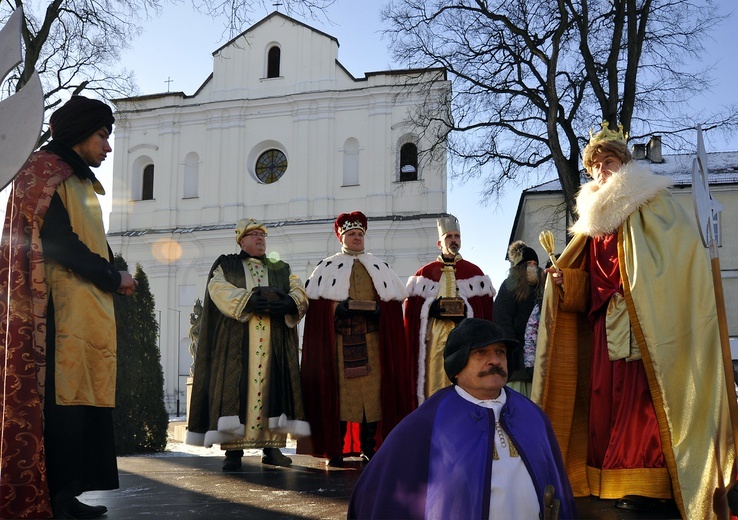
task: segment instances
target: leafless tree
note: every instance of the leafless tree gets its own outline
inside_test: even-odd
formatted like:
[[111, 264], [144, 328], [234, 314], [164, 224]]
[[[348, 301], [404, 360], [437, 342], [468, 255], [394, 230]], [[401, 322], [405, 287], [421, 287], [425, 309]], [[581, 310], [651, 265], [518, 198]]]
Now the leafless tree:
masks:
[[[508, 182], [524, 183], [554, 166], [562, 185], [568, 214], [573, 216], [574, 200], [581, 178], [579, 155], [589, 129], [606, 119], [614, 130], [620, 123], [633, 139], [667, 131], [676, 134], [694, 126], [695, 118], [690, 119], [687, 100], [710, 85], [707, 71], [684, 72], [703, 52], [702, 40], [723, 18], [712, 0], [392, 0], [382, 11], [395, 60], [409, 67], [445, 67], [452, 82], [451, 117], [444, 123], [452, 160], [452, 174], [462, 179], [479, 178], [485, 180], [483, 198], [499, 195]], [[430, 113], [422, 110], [414, 115], [419, 123], [426, 123]], [[723, 121], [718, 117], [700, 121], [706, 127]]]
[[[123, 51], [128, 48], [140, 33], [142, 22], [159, 14], [163, 4], [162, 0], [10, 0], [0, 3], [0, 27], [4, 24], [14, 10], [22, 6], [25, 16], [22, 27], [22, 37], [25, 49], [25, 60], [2, 83], [2, 97], [12, 94], [24, 86], [35, 69], [39, 72], [44, 90], [46, 110], [50, 110], [72, 95], [82, 93], [105, 99], [130, 96], [137, 91], [131, 71], [120, 68], [120, 59]], [[224, 15], [230, 32], [242, 29], [253, 20], [258, 8], [269, 9], [281, 6], [285, 11], [309, 17], [321, 15], [335, 0], [284, 0], [277, 2], [262, 0], [207, 0], [197, 5], [212, 15]], [[39, 145], [49, 139], [48, 127], [39, 138]]]
[[335, 0], [193, 0], [193, 4], [200, 11], [214, 17], [222, 18], [227, 21], [226, 33], [231, 38], [237, 35], [253, 22], [258, 13], [268, 12], [268, 10], [277, 9], [291, 16], [298, 16], [304, 19], [316, 19], [321, 18], [330, 21], [326, 15], [328, 8], [335, 3]]

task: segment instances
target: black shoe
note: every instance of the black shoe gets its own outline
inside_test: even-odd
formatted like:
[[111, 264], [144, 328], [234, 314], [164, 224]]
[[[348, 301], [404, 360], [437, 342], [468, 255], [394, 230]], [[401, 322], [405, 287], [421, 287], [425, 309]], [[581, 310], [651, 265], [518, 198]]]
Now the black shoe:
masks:
[[343, 467], [344, 465], [344, 461], [342, 456], [338, 456], [340, 457], [333, 457], [329, 458], [326, 462], [326, 465], [330, 467]]
[[226, 455], [225, 459], [224, 459], [222, 467], [222, 471], [227, 472], [231, 472], [240, 470], [242, 466], [242, 461], [240, 456], [236, 457], [237, 456], [232, 456]]
[[635, 495], [626, 495], [620, 499], [615, 503], [615, 507], [628, 510], [642, 512], [660, 510], [668, 510], [676, 508], [675, 501], [670, 499], [669, 500]]
[[80, 502], [77, 498], [73, 498], [72, 500], [66, 503], [63, 507], [62, 515], [66, 514], [66, 516], [58, 515], [55, 510], [55, 517], [61, 518], [84, 519], [91, 519], [98, 518], [106, 514], [108, 508], [104, 506], [91, 506]]
[[291, 466], [292, 462], [290, 458], [281, 453], [281, 451], [277, 448], [264, 448], [263, 451], [262, 463], [271, 465], [287, 467]]
[[360, 454], [360, 458], [361, 462], [365, 464], [369, 462], [374, 455], [375, 452], [371, 451], [362, 451]]

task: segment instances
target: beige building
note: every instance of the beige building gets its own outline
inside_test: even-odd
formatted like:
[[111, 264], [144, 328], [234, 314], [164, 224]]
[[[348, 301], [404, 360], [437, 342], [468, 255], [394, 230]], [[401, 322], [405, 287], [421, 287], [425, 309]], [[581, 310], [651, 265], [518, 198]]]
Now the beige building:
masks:
[[[709, 181], [712, 196], [725, 207], [714, 224], [718, 239], [720, 264], [732, 354], [733, 359], [738, 359], [738, 152], [716, 152], [708, 154]], [[554, 233], [557, 253], [562, 251], [566, 242], [566, 229], [572, 223], [566, 222], [561, 184], [556, 180], [524, 190], [521, 196], [509, 241], [523, 240], [537, 250], [540, 258], [548, 258], [537, 238], [540, 232], [546, 228]], [[672, 193], [690, 217], [695, 214], [692, 192], [692, 166], [695, 154], [671, 155], [662, 155], [660, 141], [656, 137], [646, 147], [635, 145], [633, 156], [647, 162], [653, 173], [670, 176], [673, 181]], [[697, 231], [697, 220], [695, 215], [694, 222]]]
[[366, 249], [389, 263], [402, 278], [410, 275], [437, 255], [435, 218], [446, 211], [446, 151], [425, 152], [431, 146], [426, 133], [412, 124], [409, 114], [421, 104], [438, 105], [443, 111], [450, 86], [442, 69], [379, 71], [356, 79], [339, 63], [337, 39], [276, 11], [213, 52], [213, 72], [193, 95], [175, 92], [116, 100], [116, 150], [113, 169], [113, 199], [108, 238], [112, 249], [124, 257], [132, 268], [139, 262], [148, 275], [160, 320], [160, 342], [168, 406], [173, 411], [177, 395], [183, 398], [191, 361], [188, 335], [194, 300], [203, 297], [208, 271], [219, 254], [237, 252], [234, 229], [237, 219], [253, 216], [269, 226], [268, 254], [287, 261], [304, 282], [317, 262], [341, 249], [333, 233], [333, 219], [342, 212], [361, 210], [370, 218]]

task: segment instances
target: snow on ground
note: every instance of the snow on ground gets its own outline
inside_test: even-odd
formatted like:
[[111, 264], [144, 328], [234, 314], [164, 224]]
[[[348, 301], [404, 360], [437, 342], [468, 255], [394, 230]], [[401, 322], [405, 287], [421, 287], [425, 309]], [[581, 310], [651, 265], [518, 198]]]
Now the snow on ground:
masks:
[[[200, 446], [189, 445], [179, 441], [172, 436], [172, 430], [170, 427], [170, 433], [166, 447], [163, 452], [141, 455], [139, 456], [158, 457], [186, 457], [193, 456], [216, 457], [222, 457], [224, 452], [217, 444], [209, 448]], [[296, 454], [296, 441], [288, 438], [286, 448], [280, 449], [285, 455]], [[259, 449], [244, 449], [244, 456], [261, 456], [263, 450]], [[183, 417], [170, 416], [170, 423], [184, 422], [186, 419]]]

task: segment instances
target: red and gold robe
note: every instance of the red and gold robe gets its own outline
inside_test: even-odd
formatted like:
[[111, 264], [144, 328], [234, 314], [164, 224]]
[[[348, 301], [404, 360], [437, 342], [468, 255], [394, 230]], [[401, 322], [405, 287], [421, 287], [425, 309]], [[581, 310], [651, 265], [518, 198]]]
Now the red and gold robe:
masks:
[[549, 277], [542, 307], [532, 397], [549, 415], [560, 445], [575, 496], [597, 495], [603, 498], [618, 498], [627, 494], [657, 497], [673, 496], [684, 518], [726, 517], [727, 511], [724, 497], [733, 470], [734, 454], [713, 287], [707, 255], [693, 224], [667, 190], [669, 181], [632, 163], [612, 175], [607, 184], [601, 187], [592, 182], [583, 186], [577, 201], [580, 219], [573, 227], [574, 236], [557, 262], [563, 274], [563, 291]]

